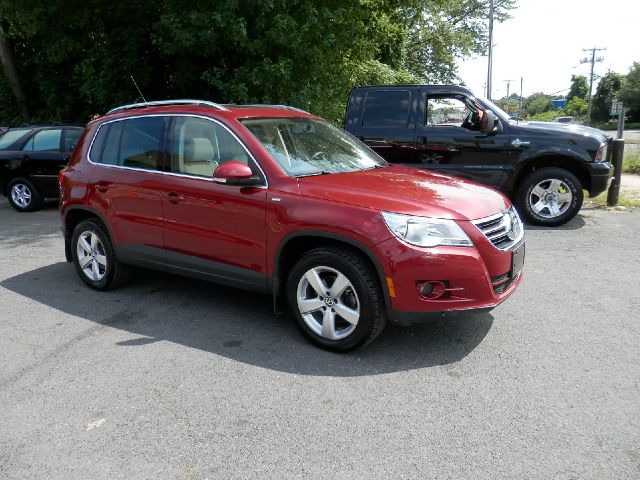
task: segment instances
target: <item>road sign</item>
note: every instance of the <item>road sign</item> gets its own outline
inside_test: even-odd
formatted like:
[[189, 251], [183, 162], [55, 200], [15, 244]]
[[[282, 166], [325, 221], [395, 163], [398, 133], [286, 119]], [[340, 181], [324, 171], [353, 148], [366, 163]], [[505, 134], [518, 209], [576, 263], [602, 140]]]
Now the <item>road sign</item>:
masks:
[[611, 107], [610, 114], [612, 116], [618, 116], [623, 107], [623, 102], [620, 101], [616, 99], [613, 99], [611, 103]]

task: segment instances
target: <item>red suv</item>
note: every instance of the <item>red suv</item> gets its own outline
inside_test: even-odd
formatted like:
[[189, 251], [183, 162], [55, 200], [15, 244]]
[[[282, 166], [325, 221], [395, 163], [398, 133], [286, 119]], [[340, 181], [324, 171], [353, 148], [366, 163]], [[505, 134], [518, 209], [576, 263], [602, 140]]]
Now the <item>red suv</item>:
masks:
[[73, 261], [80, 278], [91, 287], [100, 290], [118, 287], [126, 278], [131, 264], [273, 294], [276, 306], [288, 303], [302, 332], [314, 343], [334, 351], [349, 351], [373, 340], [388, 322], [408, 324], [465, 310], [490, 310], [510, 295], [521, 281], [524, 255], [523, 225], [506, 196], [479, 184], [436, 173], [400, 166], [392, 166], [344, 131], [311, 114], [287, 106], [223, 105], [193, 99], [124, 105], [89, 123], [67, 167], [60, 174], [62, 224], [68, 261]]

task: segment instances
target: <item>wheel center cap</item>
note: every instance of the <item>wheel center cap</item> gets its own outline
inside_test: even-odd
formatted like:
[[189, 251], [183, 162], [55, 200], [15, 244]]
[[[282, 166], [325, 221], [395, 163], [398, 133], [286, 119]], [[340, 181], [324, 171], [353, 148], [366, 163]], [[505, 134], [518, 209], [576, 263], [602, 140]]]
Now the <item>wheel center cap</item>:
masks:
[[556, 202], [558, 197], [556, 196], [558, 195], [553, 192], [550, 192], [545, 195], [545, 202], [548, 203]]
[[331, 307], [333, 306], [335, 302], [334, 301], [332, 298], [328, 297], [326, 299], [325, 297], [325, 302], [326, 306]]

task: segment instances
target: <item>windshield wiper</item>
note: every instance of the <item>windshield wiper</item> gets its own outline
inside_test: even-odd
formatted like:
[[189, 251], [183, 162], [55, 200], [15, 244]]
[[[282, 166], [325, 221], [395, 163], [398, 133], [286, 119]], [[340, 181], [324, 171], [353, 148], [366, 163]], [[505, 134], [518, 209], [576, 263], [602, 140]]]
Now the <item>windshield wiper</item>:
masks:
[[312, 176], [317, 176], [321, 175], [330, 174], [334, 172], [332, 172], [324, 170], [320, 171], [306, 174], [295, 175], [295, 178], [307, 177]]

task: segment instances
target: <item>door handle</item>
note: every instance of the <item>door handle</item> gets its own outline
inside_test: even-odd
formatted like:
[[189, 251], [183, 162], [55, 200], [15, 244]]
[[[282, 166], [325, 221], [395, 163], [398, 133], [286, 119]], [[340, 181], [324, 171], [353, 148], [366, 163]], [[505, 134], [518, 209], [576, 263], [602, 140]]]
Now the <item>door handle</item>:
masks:
[[101, 182], [103, 181], [99, 182], [95, 185], [96, 190], [103, 193], [108, 191], [109, 186], [107, 182]]
[[525, 147], [530, 146], [531, 141], [522, 141], [518, 138], [517, 138], [511, 142], [511, 145], [515, 148]]
[[166, 193], [166, 197], [170, 203], [177, 204], [181, 198], [179, 194], [175, 192], [171, 192], [167, 194]]

